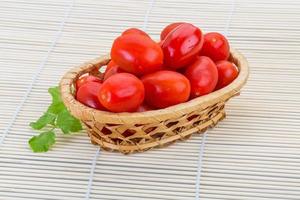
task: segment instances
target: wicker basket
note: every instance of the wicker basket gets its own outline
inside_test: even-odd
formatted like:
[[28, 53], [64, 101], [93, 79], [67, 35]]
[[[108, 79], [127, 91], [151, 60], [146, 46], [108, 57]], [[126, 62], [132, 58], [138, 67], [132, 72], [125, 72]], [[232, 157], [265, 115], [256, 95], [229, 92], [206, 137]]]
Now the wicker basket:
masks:
[[224, 106], [226, 101], [238, 94], [242, 86], [246, 83], [249, 73], [247, 60], [239, 53], [232, 48], [230, 59], [239, 67], [239, 75], [231, 84], [224, 88], [207, 95], [193, 99], [193, 100], [163, 109], [151, 111], [135, 113], [114, 113], [101, 111], [87, 107], [76, 100], [73, 93], [74, 83], [78, 77], [86, 73], [99, 73], [99, 70], [94, 70], [106, 65], [110, 60], [109, 56], [104, 56], [83, 64], [71, 70], [65, 74], [60, 83], [61, 92], [62, 98], [66, 106], [73, 115], [84, 123], [88, 129], [88, 133], [92, 143], [100, 145], [103, 149], [113, 151], [119, 151], [123, 153], [141, 152], [156, 147], [160, 147], [168, 145], [178, 140], [187, 139], [194, 133], [199, 133], [204, 132], [207, 128], [215, 126], [218, 121], [222, 120], [225, 116]]

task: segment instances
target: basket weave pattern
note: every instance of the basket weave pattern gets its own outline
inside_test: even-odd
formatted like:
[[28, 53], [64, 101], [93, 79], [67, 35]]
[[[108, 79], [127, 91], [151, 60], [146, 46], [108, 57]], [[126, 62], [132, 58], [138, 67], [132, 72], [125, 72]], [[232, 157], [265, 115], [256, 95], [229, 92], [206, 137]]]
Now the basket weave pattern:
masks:
[[[99, 73], [98, 69], [108, 63], [110, 58], [106, 56], [93, 60], [71, 70], [65, 74], [60, 83], [62, 98], [66, 106], [74, 116], [81, 120], [85, 124], [88, 129], [88, 133], [91, 139], [92, 143], [100, 145], [103, 149], [113, 151], [119, 151], [123, 153], [131, 153], [137, 151], [144, 151], [156, 147], [166, 146], [178, 140], [188, 139], [194, 133], [199, 133], [204, 132], [207, 128], [215, 126], [221, 120], [225, 117], [225, 103], [232, 97], [238, 94], [240, 89], [245, 83], [248, 77], [248, 64], [245, 58], [235, 50], [231, 50], [231, 59], [238, 67], [240, 72], [238, 77], [229, 86], [205, 96], [194, 99], [188, 102], [173, 106], [165, 109], [136, 113], [113, 113], [92, 109], [82, 104], [75, 100], [73, 92], [74, 84], [78, 77], [86, 73], [94, 74]], [[101, 72], [99, 75], [102, 76]]]

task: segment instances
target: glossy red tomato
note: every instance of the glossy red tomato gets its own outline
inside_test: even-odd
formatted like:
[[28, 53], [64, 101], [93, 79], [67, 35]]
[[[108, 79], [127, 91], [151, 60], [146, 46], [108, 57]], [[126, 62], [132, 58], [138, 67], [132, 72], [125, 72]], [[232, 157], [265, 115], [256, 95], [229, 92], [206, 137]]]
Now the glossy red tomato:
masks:
[[127, 34], [117, 38], [114, 42], [111, 51], [111, 57], [118, 66], [125, 71], [132, 73], [138, 76], [154, 72], [160, 70], [162, 66], [163, 62], [163, 53], [161, 47], [154, 41], [150, 38], [140, 34]]
[[172, 23], [165, 27], [161, 33], [160, 38], [162, 40], [164, 40], [169, 33], [173, 30], [179, 25], [183, 24], [185, 22], [175, 22], [177, 23]]
[[164, 62], [166, 66], [172, 69], [176, 69], [184, 67], [192, 62], [196, 57], [199, 53], [202, 47], [203, 43], [203, 35], [200, 29], [188, 23], [184, 23], [177, 26], [174, 30], [170, 32], [162, 42], [162, 47], [164, 55]]
[[143, 112], [151, 110], [155, 110], [148, 105], [144, 103], [145, 104], [141, 104], [136, 111], [137, 112]]
[[122, 33], [122, 35], [131, 34], [138, 34], [146, 36], [150, 38], [150, 36], [148, 34], [141, 30], [136, 28], [130, 28], [126, 30]]
[[131, 74], [127, 73], [120, 73], [113, 75], [106, 80], [103, 84], [98, 94], [98, 98], [103, 106], [109, 110], [113, 112], [132, 112], [136, 110], [142, 103], [144, 99], [144, 87], [142, 82], [138, 78]]
[[188, 66], [186, 71], [185, 74], [186, 76], [189, 80], [191, 84], [191, 96], [192, 98], [204, 95], [209, 93], [213, 91], [215, 88], [218, 81], [218, 73], [217, 68], [213, 61], [208, 57], [204, 56], [201, 56], [196, 58], [196, 60], [192, 64]]
[[104, 81], [111, 76], [115, 74], [124, 72], [123, 70], [119, 68], [119, 67], [115, 62], [111, 60], [108, 64], [106, 69], [104, 73], [104, 77], [103, 79]]
[[230, 84], [238, 75], [238, 69], [235, 65], [235, 64], [225, 60], [223, 61], [218, 61], [216, 64], [218, 72], [218, 82], [216, 88], [217, 89], [223, 88], [224, 87]]
[[189, 99], [190, 91], [190, 84], [187, 78], [183, 75], [177, 72], [164, 70], [165, 71], [159, 71], [145, 76], [141, 79], [144, 85], [145, 89], [145, 100], [147, 104], [153, 107], [158, 108], [163, 108], [184, 102]]
[[100, 83], [102, 82], [100, 78], [92, 75], [86, 75], [88, 76], [84, 76], [80, 78], [76, 81], [76, 88], [77, 90], [83, 85], [88, 82], [96, 82]]
[[214, 32], [212, 32], [204, 35], [204, 43], [202, 48], [200, 52], [200, 55], [202, 55], [210, 57], [213, 61], [226, 60], [229, 58], [230, 52], [230, 47], [228, 41], [222, 34]]
[[102, 86], [102, 84], [98, 82], [88, 82], [79, 87], [79, 88], [76, 95], [76, 99], [83, 104], [87, 105], [87, 106], [101, 110], [105, 110], [98, 99], [98, 94]]

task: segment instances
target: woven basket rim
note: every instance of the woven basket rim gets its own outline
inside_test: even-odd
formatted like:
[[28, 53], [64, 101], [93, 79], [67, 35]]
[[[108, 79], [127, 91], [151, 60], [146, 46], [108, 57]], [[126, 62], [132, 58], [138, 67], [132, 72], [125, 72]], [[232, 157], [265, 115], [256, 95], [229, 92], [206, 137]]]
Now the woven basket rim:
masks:
[[239, 75], [231, 84], [221, 89], [189, 101], [162, 109], [143, 112], [138, 112], [130, 113], [126, 112], [120, 113], [114, 113], [106, 111], [102, 111], [91, 108], [82, 104], [74, 98], [71, 87], [74, 82], [80, 75], [89, 71], [95, 67], [105, 65], [110, 60], [110, 56], [103, 56], [90, 61], [68, 71], [62, 78], [60, 84], [62, 99], [67, 107], [75, 117], [84, 120], [88, 120], [101, 119], [102, 122], [107, 123], [114, 123], [118, 124], [129, 123], [136, 124], [140, 122], [143, 123], [150, 123], [165, 120], [170, 118], [170, 116], [176, 117], [200, 108], [204, 109], [208, 106], [218, 102], [221, 99], [225, 99], [234, 95], [239, 92], [239, 91], [246, 82], [249, 75], [249, 68], [248, 63], [245, 57], [235, 49], [231, 48], [231, 57], [239, 69]]

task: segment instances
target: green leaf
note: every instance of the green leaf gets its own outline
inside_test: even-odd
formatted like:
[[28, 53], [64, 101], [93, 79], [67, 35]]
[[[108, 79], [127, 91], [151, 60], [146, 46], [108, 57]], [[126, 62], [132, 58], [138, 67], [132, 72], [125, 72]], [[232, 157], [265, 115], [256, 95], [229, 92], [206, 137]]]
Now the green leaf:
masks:
[[52, 124], [53, 126], [56, 118], [56, 115], [46, 112], [48, 113], [44, 113], [44, 115], [43, 115], [35, 122], [31, 122], [30, 125], [33, 129], [39, 130], [46, 126], [48, 124]]
[[57, 103], [62, 102], [62, 100], [60, 94], [59, 88], [57, 85], [56, 87], [52, 87], [48, 89], [48, 92], [51, 94], [52, 98], [52, 103], [56, 104]]
[[64, 102], [60, 102], [55, 104], [53, 102], [48, 108], [47, 112], [54, 113], [52, 114], [57, 114], [63, 111], [64, 109], [65, 111], [65, 107], [63, 103]]
[[55, 144], [55, 133], [52, 131], [46, 131], [48, 132], [44, 132], [37, 136], [33, 136], [28, 142], [30, 146], [34, 153], [35, 152], [47, 152], [52, 145]]
[[69, 134], [71, 132], [77, 132], [83, 129], [82, 128], [80, 121], [74, 117], [69, 113], [67, 109], [64, 110], [58, 114], [56, 125], [61, 129], [64, 134]]
[[61, 98], [60, 94], [59, 87], [51, 87], [53, 88], [49, 88], [48, 91], [51, 94], [52, 98], [52, 103], [48, 108], [47, 112], [54, 113], [52, 114], [57, 114], [61, 112], [65, 109], [65, 107]]
[[68, 111], [64, 105], [60, 95], [59, 87], [53, 87], [48, 90], [52, 97], [52, 103], [48, 108], [46, 113], [45, 113], [35, 122], [30, 123], [30, 126], [34, 129], [39, 130], [43, 128], [48, 124], [51, 124], [55, 127], [50, 131], [42, 132], [40, 135], [32, 137], [28, 142], [31, 148], [35, 152], [44, 152], [48, 151], [51, 146], [55, 143], [55, 137], [54, 128], [60, 128], [65, 135], [72, 132], [77, 132], [83, 129], [82, 128], [80, 121], [72, 116]]

